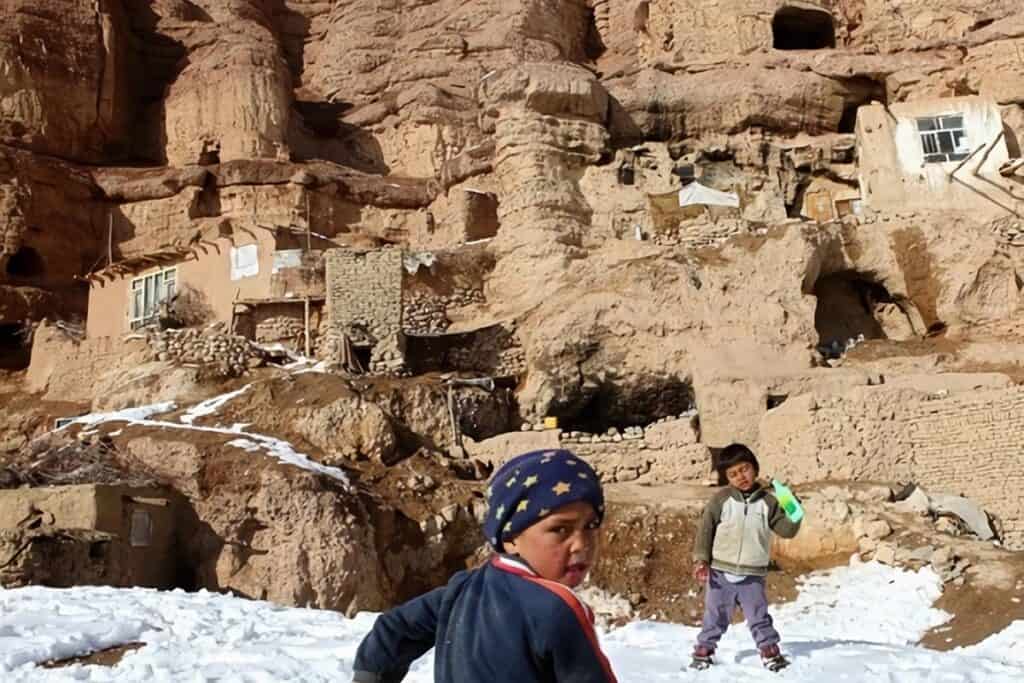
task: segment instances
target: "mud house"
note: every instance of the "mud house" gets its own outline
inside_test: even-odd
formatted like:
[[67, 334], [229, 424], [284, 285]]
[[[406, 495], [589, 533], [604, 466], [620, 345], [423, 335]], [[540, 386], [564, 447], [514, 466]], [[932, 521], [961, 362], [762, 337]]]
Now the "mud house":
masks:
[[0, 556], [11, 559], [2, 568], [0, 580], [5, 586], [32, 583], [59, 586], [86, 584], [129, 586], [171, 587], [176, 583], [174, 554], [177, 501], [163, 489], [109, 484], [76, 485], [0, 490], [0, 549]]
[[201, 239], [185, 247], [166, 247], [117, 261], [89, 275], [89, 310], [85, 335], [90, 338], [115, 337], [159, 321], [160, 316], [171, 316], [183, 324], [223, 322], [261, 341], [291, 340], [297, 343], [308, 316], [312, 316], [311, 327], [317, 329], [324, 298], [322, 254], [324, 246], [337, 246], [322, 238], [313, 239], [292, 228], [240, 227], [236, 225], [207, 239]]
[[943, 209], [969, 211], [982, 214], [1019, 213], [1024, 194], [1024, 185], [1003, 173], [1012, 166], [1010, 148], [1016, 146], [1016, 139], [1008, 140], [998, 106], [992, 100], [971, 96], [895, 104], [891, 106], [876, 104], [861, 107], [858, 111], [856, 129], [861, 193], [867, 206], [878, 211], [903, 211]]

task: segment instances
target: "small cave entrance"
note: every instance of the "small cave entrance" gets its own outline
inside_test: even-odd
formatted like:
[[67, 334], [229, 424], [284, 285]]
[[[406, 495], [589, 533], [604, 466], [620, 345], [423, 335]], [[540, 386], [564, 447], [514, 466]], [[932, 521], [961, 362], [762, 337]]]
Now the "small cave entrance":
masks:
[[838, 127], [838, 132], [849, 134], [855, 133], [858, 109], [862, 105], [859, 103], [847, 103], [844, 107]]
[[30, 363], [31, 353], [31, 347], [25, 326], [17, 323], [12, 324], [0, 324], [0, 370], [18, 371], [27, 369]]
[[45, 273], [45, 268], [43, 260], [37, 251], [30, 247], [23, 246], [14, 254], [9, 258], [6, 264], [5, 271], [9, 277], [17, 279], [30, 279], [42, 277]]
[[892, 296], [885, 287], [862, 274], [854, 272], [841, 272], [822, 277], [815, 285], [813, 293], [817, 300], [815, 315], [815, 327], [818, 334], [818, 350], [827, 358], [837, 358], [859, 342], [875, 339], [888, 339], [903, 340], [915, 336], [914, 326], [906, 311], [909, 303]]
[[645, 379], [628, 384], [606, 381], [577, 397], [576, 401], [551, 410], [551, 414], [558, 417], [560, 426], [566, 431], [578, 431], [591, 434], [602, 434], [611, 428], [622, 429], [635, 426], [645, 426], [666, 417], [675, 417], [696, 409], [696, 404], [692, 384], [688, 381], [673, 377]]
[[596, 61], [606, 52], [607, 48], [599, 29], [598, 30], [596, 12], [594, 8], [587, 9], [586, 26], [586, 33], [584, 37], [583, 47], [583, 51], [586, 58], [591, 61]]
[[849, 134], [855, 133], [858, 113], [859, 108], [874, 102], [887, 105], [888, 98], [884, 81], [862, 76], [843, 79], [844, 90], [844, 104], [841, 117], [837, 128], [838, 132]]
[[835, 29], [833, 18], [828, 12], [816, 9], [787, 6], [778, 10], [772, 20], [773, 40], [773, 47], [778, 50], [814, 50], [834, 48], [836, 44]]

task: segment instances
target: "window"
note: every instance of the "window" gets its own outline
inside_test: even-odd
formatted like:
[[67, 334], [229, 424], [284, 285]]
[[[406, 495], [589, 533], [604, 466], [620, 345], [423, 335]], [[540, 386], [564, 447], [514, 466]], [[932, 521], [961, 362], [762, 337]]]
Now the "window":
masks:
[[232, 247], [230, 252], [231, 268], [231, 280], [234, 281], [259, 274], [258, 248], [256, 244], [251, 244], [238, 247]]
[[919, 117], [916, 121], [918, 130], [921, 140], [925, 163], [940, 163], [963, 160], [969, 155], [968, 140], [962, 115], [944, 115], [932, 117]]
[[134, 547], [145, 547], [151, 545], [153, 533], [153, 524], [149, 512], [138, 509], [134, 509], [131, 514], [129, 535], [130, 539], [130, 545]]
[[142, 327], [155, 321], [160, 311], [160, 305], [165, 301], [169, 302], [174, 297], [176, 286], [176, 269], [171, 268], [133, 279], [131, 287], [130, 316], [130, 326], [133, 330]]

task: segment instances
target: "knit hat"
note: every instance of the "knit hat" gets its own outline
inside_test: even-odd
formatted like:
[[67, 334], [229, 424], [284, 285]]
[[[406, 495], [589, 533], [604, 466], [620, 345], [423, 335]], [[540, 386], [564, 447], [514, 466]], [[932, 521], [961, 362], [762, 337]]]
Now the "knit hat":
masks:
[[492, 478], [488, 491], [488, 511], [483, 527], [486, 538], [496, 551], [503, 552], [503, 542], [514, 537], [555, 510], [570, 503], [581, 501], [590, 503], [595, 510], [598, 525], [603, 520], [604, 502], [602, 487], [594, 470], [584, 461], [567, 449], [534, 451], [518, 456], [501, 467]]
[[731, 467], [744, 462], [751, 464], [755, 471], [755, 476], [760, 472], [759, 464], [757, 459], [753, 452], [744, 444], [734, 443], [727, 446], [720, 451], [716, 463], [716, 468], [720, 475], [724, 477], [726, 471]]

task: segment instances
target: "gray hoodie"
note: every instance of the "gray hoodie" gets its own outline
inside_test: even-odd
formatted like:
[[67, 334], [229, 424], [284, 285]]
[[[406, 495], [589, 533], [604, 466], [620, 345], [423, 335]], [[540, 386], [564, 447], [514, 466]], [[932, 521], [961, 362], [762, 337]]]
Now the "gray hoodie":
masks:
[[786, 516], [773, 493], [759, 485], [745, 497], [742, 492], [731, 486], [719, 491], [704, 508], [701, 524], [696, 536], [693, 554], [694, 561], [709, 563], [712, 568], [732, 574], [762, 576], [768, 573], [772, 532], [784, 538], [793, 538], [799, 530], [801, 523], [793, 523]]

